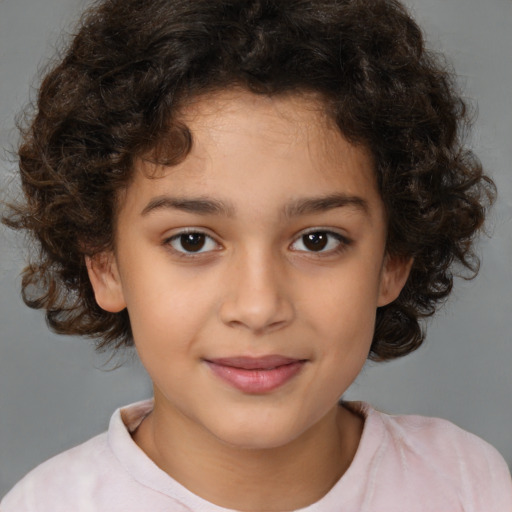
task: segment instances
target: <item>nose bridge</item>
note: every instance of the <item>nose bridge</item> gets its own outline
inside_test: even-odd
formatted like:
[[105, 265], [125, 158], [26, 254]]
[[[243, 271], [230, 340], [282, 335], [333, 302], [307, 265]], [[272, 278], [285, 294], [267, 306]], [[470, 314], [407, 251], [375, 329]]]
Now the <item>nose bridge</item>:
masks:
[[243, 327], [257, 333], [262, 333], [280, 328], [288, 324], [293, 316], [293, 306], [285, 288], [284, 265], [278, 254], [270, 248], [255, 245], [240, 250], [227, 270], [226, 283], [227, 292], [221, 307], [221, 315], [223, 322], [233, 327]]

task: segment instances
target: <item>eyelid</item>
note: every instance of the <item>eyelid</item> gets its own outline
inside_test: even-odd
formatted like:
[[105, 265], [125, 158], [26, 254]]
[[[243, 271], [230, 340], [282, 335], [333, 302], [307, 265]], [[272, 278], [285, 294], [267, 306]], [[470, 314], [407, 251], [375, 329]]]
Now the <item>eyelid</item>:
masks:
[[309, 255], [318, 256], [318, 257], [336, 254], [343, 251], [354, 242], [353, 240], [347, 236], [332, 228], [328, 228], [319, 226], [306, 229], [300, 232], [294, 239], [290, 245], [291, 247], [305, 236], [312, 233], [321, 233], [329, 235], [335, 238], [339, 243], [334, 249], [317, 251], [307, 250], [294, 250], [297, 252], [305, 253]]
[[[293, 251], [319, 257], [337, 254], [343, 251], [354, 242], [352, 239], [335, 229], [319, 226], [309, 228], [299, 232], [294, 238], [289, 246]], [[196, 257], [205, 256], [223, 248], [222, 244], [218, 241], [216, 236], [211, 234], [209, 229], [201, 227], [185, 227], [176, 230], [162, 240], [162, 245], [180, 257], [190, 259]], [[183, 235], [190, 234], [201, 234], [214, 242], [217, 248], [204, 251], [190, 252], [177, 250], [170, 243]], [[303, 237], [312, 233], [322, 233], [333, 237], [339, 242], [335, 248], [327, 250], [313, 251], [314, 250], [293, 249], [293, 245], [297, 243]]]
[[[181, 257], [190, 259], [196, 257], [208, 255], [222, 247], [216, 238], [216, 237], [209, 233], [209, 230], [199, 227], [185, 227], [177, 230], [163, 239], [162, 244], [166, 249]], [[214, 249], [204, 251], [200, 250], [195, 252], [180, 251], [172, 246], [171, 242], [178, 239], [182, 236], [188, 234], [200, 234], [211, 240], [216, 244], [216, 248]]]
[[315, 227], [307, 228], [301, 231], [296, 235], [295, 239], [299, 238], [302, 236], [312, 233], [324, 233], [331, 234], [347, 241], [351, 241], [349, 237], [341, 232], [343, 230], [337, 228], [321, 226], [313, 226]]

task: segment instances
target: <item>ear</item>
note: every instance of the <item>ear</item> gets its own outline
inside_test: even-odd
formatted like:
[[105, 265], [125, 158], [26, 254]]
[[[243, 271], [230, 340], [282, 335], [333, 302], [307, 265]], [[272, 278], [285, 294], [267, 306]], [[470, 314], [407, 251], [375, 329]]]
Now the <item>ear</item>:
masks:
[[394, 301], [399, 295], [406, 283], [413, 263], [413, 258], [407, 258], [399, 256], [394, 256], [386, 255], [384, 261], [383, 268], [381, 274], [380, 286], [379, 291], [378, 306], [384, 306]]
[[91, 257], [86, 256], [86, 264], [89, 278], [94, 291], [97, 304], [106, 311], [116, 313], [124, 309], [126, 305], [122, 288], [121, 281], [114, 254], [111, 251], [99, 253]]

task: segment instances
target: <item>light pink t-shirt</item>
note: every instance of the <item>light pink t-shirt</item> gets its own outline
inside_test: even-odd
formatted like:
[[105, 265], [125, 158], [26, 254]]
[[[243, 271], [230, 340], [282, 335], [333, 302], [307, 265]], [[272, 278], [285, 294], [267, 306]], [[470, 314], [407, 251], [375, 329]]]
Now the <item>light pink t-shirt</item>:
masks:
[[[413, 416], [390, 416], [376, 411], [365, 403], [348, 403], [350, 407], [366, 417], [363, 434], [355, 457], [349, 469], [328, 493], [317, 502], [300, 510], [307, 512], [512, 512], [512, 483], [507, 465], [496, 450], [484, 441], [444, 420]], [[228, 510], [209, 503], [189, 491], [156, 466], [134, 442], [130, 435], [152, 408], [152, 401], [145, 401], [117, 410], [112, 417], [108, 431], [43, 463], [19, 482], [0, 504], [1, 512], [222, 512]]]

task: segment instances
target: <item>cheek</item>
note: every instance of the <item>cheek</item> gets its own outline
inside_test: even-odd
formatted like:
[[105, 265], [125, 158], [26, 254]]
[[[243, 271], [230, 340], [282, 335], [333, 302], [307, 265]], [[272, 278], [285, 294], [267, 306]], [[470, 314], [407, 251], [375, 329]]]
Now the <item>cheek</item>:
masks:
[[344, 368], [343, 372], [355, 376], [366, 361], [373, 338], [377, 306], [379, 274], [374, 268], [366, 266], [363, 271], [354, 265], [348, 272], [343, 271], [329, 280], [324, 280], [310, 297], [305, 306], [308, 312], [307, 316], [316, 331], [315, 336], [319, 341], [317, 349], [325, 364], [333, 368], [336, 376], [337, 368]]
[[334, 328], [347, 334], [356, 335], [360, 332], [368, 335], [368, 328], [372, 331], [372, 321], [375, 317], [379, 292], [379, 284], [378, 273], [366, 268], [366, 271], [359, 272], [355, 269], [347, 269], [321, 282], [316, 282], [315, 290], [310, 296], [308, 306], [316, 318], [321, 319], [321, 324], [327, 329]]
[[169, 275], [158, 271], [158, 267], [154, 265], [150, 270], [139, 272], [136, 280], [130, 280], [130, 285], [125, 291], [125, 296], [134, 338], [139, 353], [148, 352], [161, 352], [162, 357], [175, 357], [193, 343], [201, 329], [205, 328], [214, 308], [214, 297], [208, 284], [204, 282], [199, 287], [197, 279], [185, 272], [179, 272]]

